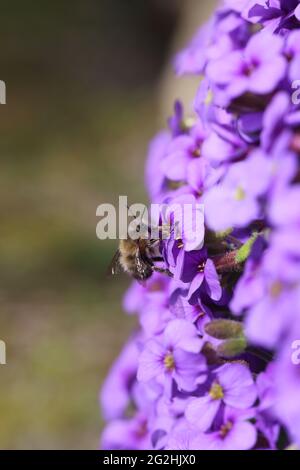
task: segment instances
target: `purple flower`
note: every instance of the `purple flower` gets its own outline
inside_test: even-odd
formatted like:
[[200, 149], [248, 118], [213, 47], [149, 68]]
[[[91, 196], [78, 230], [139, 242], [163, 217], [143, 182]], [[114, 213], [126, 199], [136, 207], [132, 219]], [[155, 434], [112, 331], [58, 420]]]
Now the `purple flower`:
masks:
[[238, 314], [242, 313], [244, 310], [257, 302], [262, 299], [265, 293], [264, 284], [262, 281], [261, 271], [261, 267], [259, 263], [255, 260], [249, 259], [246, 264], [244, 272], [236, 286], [235, 293], [230, 305], [232, 312]]
[[237, 122], [237, 129], [239, 134], [243, 140], [249, 144], [255, 144], [259, 142], [260, 134], [263, 124], [262, 120], [263, 120], [263, 112], [250, 112], [240, 116]]
[[153, 336], [161, 334], [170, 320], [174, 319], [172, 313], [168, 307], [150, 303], [150, 304], [145, 306], [140, 316], [140, 324], [146, 338], [150, 338]]
[[230, 167], [222, 182], [209, 190], [204, 197], [204, 206], [206, 221], [210, 228], [217, 231], [226, 230], [231, 227], [244, 227], [254, 220], [260, 217], [261, 213], [259, 198], [265, 194], [269, 186], [272, 175], [272, 166], [271, 162], [263, 152], [259, 150], [255, 150], [245, 161], [237, 163]]
[[159, 273], [154, 273], [144, 286], [136, 281], [133, 282], [127, 291], [124, 297], [123, 302], [123, 307], [126, 312], [130, 314], [138, 313], [143, 310], [144, 306], [150, 302], [154, 305], [162, 306], [166, 305], [165, 292], [170, 282], [169, 278]]
[[208, 23], [200, 29], [192, 40], [188, 47], [178, 54], [177, 55], [174, 62], [175, 70], [178, 75], [191, 74], [200, 74], [203, 70], [207, 60], [205, 50], [205, 46], [208, 45], [210, 38], [211, 25]]
[[165, 174], [161, 171], [158, 171], [161, 161], [165, 156], [167, 148], [171, 140], [171, 136], [166, 132], [161, 132], [154, 138], [149, 147], [148, 157], [147, 159], [145, 173], [145, 180], [149, 195], [152, 200], [156, 201], [161, 199], [163, 193], [166, 188]]
[[201, 290], [209, 295], [209, 297], [216, 301], [220, 300], [222, 294], [222, 290], [213, 260], [207, 259], [207, 255], [205, 250], [199, 250], [189, 252], [181, 251], [177, 259], [176, 269], [174, 274], [175, 278], [180, 280], [185, 283], [190, 283], [189, 290], [187, 298], [191, 303], [195, 303], [195, 299], [198, 297]]
[[183, 318], [196, 325], [197, 329], [203, 337], [205, 335], [204, 326], [210, 321], [212, 317], [212, 313], [210, 308], [198, 299], [196, 303], [192, 304], [188, 301], [188, 289], [185, 289], [185, 284], [176, 282], [174, 284], [180, 286], [177, 291], [175, 286], [173, 286], [173, 290], [171, 294], [170, 301], [170, 309], [174, 315], [178, 318]]
[[216, 172], [212, 167], [209, 162], [206, 158], [203, 157], [199, 159], [196, 159], [189, 163], [187, 171], [187, 182], [192, 191], [196, 197], [202, 194], [206, 187], [208, 187], [213, 183]]
[[[188, 47], [175, 58], [177, 74], [191, 73], [198, 76], [199, 86], [194, 102], [195, 114], [191, 120], [184, 120], [182, 104], [176, 101], [173, 116], [168, 120], [169, 130], [158, 134], [151, 144], [146, 165], [146, 183], [151, 202], [161, 203], [152, 226], [170, 225], [170, 237], [165, 238], [166, 230], [160, 230], [161, 239], [154, 264], [169, 269], [169, 276], [154, 273], [144, 287], [134, 282], [124, 298], [124, 311], [137, 314], [138, 331], [126, 346], [105, 381], [100, 398], [106, 423], [101, 444], [105, 449], [238, 450], [278, 449], [300, 444], [300, 375], [299, 371], [300, 309], [300, 106], [295, 100], [293, 81], [300, 79], [300, 0], [223, 0], [208, 23], [200, 29]], [[239, 315], [239, 327], [232, 322], [232, 315]], [[242, 353], [239, 341], [248, 345]]]
[[276, 449], [276, 444], [278, 440], [280, 431], [280, 425], [276, 419], [275, 413], [276, 395], [274, 385], [274, 364], [270, 363], [266, 371], [258, 375], [256, 382], [259, 400], [259, 404], [257, 408], [256, 419], [256, 426], [259, 432], [263, 435], [265, 440], [267, 440], [269, 449]]
[[283, 28], [299, 27], [300, 11], [299, 0], [251, 0], [247, 3], [242, 15], [250, 21], [254, 23], [263, 23], [269, 32], [275, 32]]
[[270, 151], [275, 142], [277, 142], [276, 138], [283, 130], [285, 126], [285, 119], [289, 113], [291, 102], [290, 98], [286, 92], [281, 91], [274, 96], [267, 108], [264, 114], [263, 119], [263, 130], [261, 136], [262, 147], [267, 151]]
[[170, 432], [165, 449], [166, 450], [200, 450], [202, 449], [201, 445], [202, 441], [202, 433], [194, 427], [190, 425], [184, 419]]
[[227, 407], [222, 418], [218, 419], [214, 431], [210, 433], [203, 433], [196, 428], [185, 421], [181, 421], [170, 433], [165, 449], [170, 450], [247, 450], [253, 448], [256, 442], [257, 436], [255, 426], [246, 420], [253, 418], [254, 414], [252, 411], [248, 411], [235, 410]]
[[115, 420], [108, 424], [102, 435], [101, 442], [101, 448], [104, 450], [131, 450], [150, 449], [152, 448], [149, 434], [147, 426], [147, 418], [145, 415], [138, 413], [134, 418], [130, 419]]
[[272, 223], [278, 226], [294, 225], [298, 225], [300, 221], [300, 214], [299, 210], [300, 198], [300, 185], [298, 184], [284, 189], [286, 190], [281, 191], [274, 195], [274, 198], [271, 202], [269, 213], [270, 217]]
[[183, 416], [185, 405], [184, 393], [179, 393], [170, 400], [166, 400], [166, 396], [161, 396], [155, 403], [155, 410], [154, 415], [151, 420], [152, 430], [153, 428], [152, 441], [156, 449], [161, 449], [166, 447], [170, 433], [172, 433], [174, 429], [179, 427], [184, 420]]
[[176, 258], [181, 250], [190, 251], [202, 248], [204, 241], [205, 232], [203, 207], [195, 197], [193, 194], [185, 194], [174, 198], [172, 200], [167, 206], [162, 217], [162, 224], [171, 226], [170, 235], [166, 241], [163, 249], [167, 263], [172, 267], [176, 265]]
[[285, 253], [278, 249], [276, 245], [265, 252], [263, 260], [259, 266], [252, 262], [250, 262], [244, 275], [237, 287], [234, 299], [231, 304], [231, 308], [236, 312], [241, 313], [244, 309], [248, 308], [245, 324], [246, 333], [249, 340], [255, 344], [263, 346], [267, 348], [273, 348], [284, 335], [293, 320], [295, 308], [295, 302], [298, 295], [297, 283], [300, 273], [299, 267], [293, 260], [288, 258]]
[[246, 365], [236, 363], [234, 364], [226, 364], [217, 369], [213, 376], [213, 380], [210, 386], [208, 393], [202, 397], [190, 399], [186, 409], [185, 415], [188, 421], [202, 431], [207, 431], [211, 426], [222, 404], [227, 406], [243, 410], [250, 408], [253, 404], [257, 396], [257, 391], [251, 373]]
[[204, 358], [199, 354], [202, 346], [202, 341], [198, 335], [196, 328], [188, 321], [176, 319], [169, 322], [161, 338], [153, 339], [148, 341], [140, 356], [137, 377], [140, 382], [147, 382], [154, 379], [160, 383], [165, 385], [170, 393], [173, 379], [180, 390], [193, 391], [197, 386], [197, 384], [204, 380], [202, 376], [206, 369]]
[[283, 48], [283, 40], [279, 36], [256, 34], [249, 41], [244, 51], [236, 50], [215, 61], [210, 62], [207, 68], [208, 77], [216, 84], [225, 88], [226, 92], [230, 98], [235, 98], [247, 92], [262, 94], [266, 94], [272, 92], [283, 78], [286, 68], [286, 61], [281, 53]]
[[245, 142], [230, 125], [224, 125], [214, 124], [212, 127], [214, 131], [208, 137], [203, 144], [202, 150], [204, 155], [213, 167], [225, 162], [234, 160], [242, 157], [248, 149]]
[[[289, 77], [291, 81], [299, 80], [300, 74], [299, 58], [300, 50], [300, 30], [295, 30], [290, 33], [286, 41], [285, 52], [290, 61], [289, 72]], [[300, 8], [299, 11], [300, 14]]]
[[219, 421], [214, 432], [202, 435], [198, 437], [197, 442], [198, 446], [197, 449], [208, 450], [250, 450], [255, 446], [257, 438], [257, 432], [255, 426], [247, 420], [253, 418], [254, 414], [252, 411], [236, 410], [237, 409], [226, 408], [223, 419]]
[[138, 353], [137, 340], [133, 338], [125, 347], [117, 360], [114, 364], [107, 378], [106, 379], [101, 391], [100, 397], [104, 418], [108, 420], [114, 419], [122, 417], [130, 401], [130, 389], [137, 371], [137, 355]]
[[169, 127], [172, 132], [173, 137], [176, 137], [184, 133], [183, 118], [183, 107], [180, 101], [176, 101], [174, 105], [174, 114], [173, 116], [169, 118], [168, 123]]
[[[277, 416], [286, 426], [292, 443], [295, 444], [300, 445], [300, 425], [299, 427], [300, 413], [299, 397], [300, 391], [300, 366], [297, 361], [293, 361], [293, 354], [298, 357], [297, 352], [292, 346], [295, 341], [299, 341], [300, 337], [299, 320], [298, 323], [293, 325], [296, 331], [292, 331], [281, 352], [276, 365], [274, 373], [274, 384], [276, 400], [275, 405], [275, 411]], [[296, 309], [299, 313], [299, 302]]]
[[160, 167], [166, 178], [173, 181], [187, 181], [187, 176], [188, 166], [195, 158], [199, 158], [201, 155], [201, 146], [205, 136], [205, 132], [200, 122], [197, 126], [193, 127], [189, 135], [180, 135], [171, 141], [167, 149], [165, 158], [161, 162]]

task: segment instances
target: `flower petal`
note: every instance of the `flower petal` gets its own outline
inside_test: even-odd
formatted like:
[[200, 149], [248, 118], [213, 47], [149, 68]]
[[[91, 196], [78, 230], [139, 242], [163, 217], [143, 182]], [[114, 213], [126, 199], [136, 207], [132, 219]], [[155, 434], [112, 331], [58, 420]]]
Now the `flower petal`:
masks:
[[257, 395], [256, 387], [254, 383], [252, 375], [248, 367], [242, 364], [235, 363], [233, 364], [226, 364], [217, 370], [217, 374], [218, 380], [224, 391], [224, 402], [228, 405], [237, 408], [241, 408], [241, 409], [250, 407], [256, 399]]
[[188, 321], [183, 319], [176, 319], [169, 322], [165, 330], [164, 335], [164, 343], [166, 348], [175, 349], [179, 348], [184, 351], [196, 353], [200, 351], [202, 345], [202, 341], [198, 334], [196, 327]]
[[209, 295], [213, 300], [218, 301], [222, 296], [222, 288], [220, 284], [218, 275], [214, 264], [212, 260], [208, 259], [206, 262], [205, 269], [205, 280], [209, 289]]
[[221, 400], [212, 400], [208, 394], [206, 396], [198, 398], [194, 398], [190, 400], [187, 406], [185, 414], [186, 418], [190, 423], [194, 425], [200, 430], [204, 432], [209, 429], [217, 413], [220, 406]]

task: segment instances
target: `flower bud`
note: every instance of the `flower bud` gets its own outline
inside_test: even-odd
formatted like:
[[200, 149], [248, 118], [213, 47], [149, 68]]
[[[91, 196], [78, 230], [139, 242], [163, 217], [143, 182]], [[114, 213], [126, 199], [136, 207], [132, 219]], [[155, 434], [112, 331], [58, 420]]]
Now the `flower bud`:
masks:
[[235, 338], [243, 337], [243, 325], [239, 322], [231, 320], [219, 319], [218, 320], [214, 320], [209, 323], [205, 326], [205, 331], [208, 335], [213, 337], [217, 339], [224, 340], [228, 339]]

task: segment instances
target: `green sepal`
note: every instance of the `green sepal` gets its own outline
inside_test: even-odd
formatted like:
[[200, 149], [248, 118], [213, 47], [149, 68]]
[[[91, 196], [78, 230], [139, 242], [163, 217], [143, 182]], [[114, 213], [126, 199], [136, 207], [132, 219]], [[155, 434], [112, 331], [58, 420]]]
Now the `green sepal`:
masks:
[[247, 260], [250, 255], [253, 245], [255, 242], [258, 236], [258, 233], [254, 233], [241, 248], [238, 249], [235, 258], [235, 260], [237, 264], [243, 263]]

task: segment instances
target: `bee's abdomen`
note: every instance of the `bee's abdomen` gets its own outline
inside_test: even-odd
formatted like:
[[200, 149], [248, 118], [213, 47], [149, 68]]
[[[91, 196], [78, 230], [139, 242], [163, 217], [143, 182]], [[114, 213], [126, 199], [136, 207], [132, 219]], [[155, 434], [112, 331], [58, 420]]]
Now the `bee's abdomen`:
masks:
[[120, 261], [120, 263], [122, 267], [125, 272], [131, 273], [134, 271], [135, 267], [135, 255], [131, 254], [121, 254]]
[[134, 241], [129, 239], [127, 240], [121, 240], [120, 243], [119, 248], [121, 255], [125, 256], [123, 257], [131, 256], [135, 257], [136, 254], [138, 249], [138, 244]]
[[127, 254], [129, 255], [124, 256], [124, 262], [129, 266], [130, 266], [134, 267], [135, 263], [136, 256], [132, 254]]
[[128, 239], [129, 240], [121, 240], [119, 248], [120, 254], [120, 263], [123, 270], [134, 278], [138, 280], [143, 281], [149, 278], [153, 273], [151, 265], [143, 259], [140, 255], [140, 249], [139, 245], [136, 241]]

